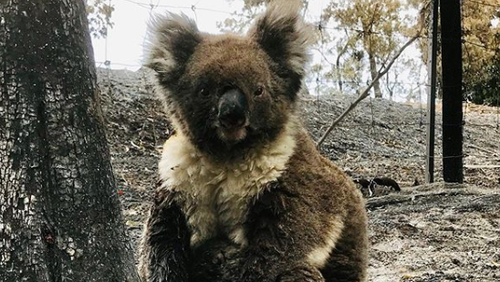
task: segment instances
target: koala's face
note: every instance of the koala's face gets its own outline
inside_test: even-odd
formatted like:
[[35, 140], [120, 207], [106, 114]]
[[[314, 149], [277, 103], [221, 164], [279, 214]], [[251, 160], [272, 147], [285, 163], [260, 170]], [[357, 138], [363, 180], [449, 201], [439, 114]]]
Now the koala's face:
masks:
[[299, 2], [291, 1], [286, 4], [270, 6], [264, 15], [258, 20], [247, 36], [227, 35], [211, 35], [200, 33], [193, 22], [183, 16], [171, 15], [157, 19], [153, 32], [154, 39], [151, 49], [148, 65], [158, 73], [159, 84], [162, 91], [168, 112], [181, 131], [202, 151], [221, 158], [228, 158], [246, 148], [255, 147], [272, 141], [284, 127], [293, 111], [295, 99], [300, 88], [305, 64], [307, 59], [306, 48], [310, 38], [298, 15]]
[[252, 139], [261, 139], [266, 135], [275, 135], [286, 121], [292, 102], [280, 85], [284, 83], [272, 70], [272, 62], [264, 51], [253, 40], [232, 36], [206, 36], [197, 47], [187, 64], [185, 70], [178, 83], [176, 91], [171, 92], [172, 97], [182, 113], [180, 119], [186, 121], [188, 130], [195, 138], [195, 142], [206, 145], [207, 149], [215, 148], [213, 142], [221, 142], [230, 146]]

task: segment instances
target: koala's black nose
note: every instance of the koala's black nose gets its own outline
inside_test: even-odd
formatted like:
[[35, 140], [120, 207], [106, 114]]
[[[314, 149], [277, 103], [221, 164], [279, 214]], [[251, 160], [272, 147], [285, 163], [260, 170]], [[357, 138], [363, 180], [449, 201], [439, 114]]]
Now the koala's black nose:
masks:
[[219, 101], [218, 116], [219, 123], [225, 128], [235, 128], [240, 127], [244, 125], [246, 121], [246, 114], [248, 110], [248, 104], [245, 96], [240, 90], [235, 88], [236, 89], [230, 89], [224, 93], [221, 97]]

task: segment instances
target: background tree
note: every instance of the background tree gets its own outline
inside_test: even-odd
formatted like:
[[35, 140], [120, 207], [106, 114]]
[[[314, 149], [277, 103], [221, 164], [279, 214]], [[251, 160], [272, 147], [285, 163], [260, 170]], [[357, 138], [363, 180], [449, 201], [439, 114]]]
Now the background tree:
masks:
[[101, 121], [95, 70], [84, 1], [33, 0], [29, 1], [0, 1], [0, 281], [89, 281], [128, 282], [137, 281], [132, 253], [122, 222], [106, 140]]
[[109, 0], [85, 0], [86, 6], [86, 11], [88, 15], [90, 33], [97, 38], [102, 37], [106, 37], [108, 32], [108, 28], [111, 28], [113, 25], [111, 18], [114, 8]]
[[[463, 52], [463, 74], [464, 100], [469, 100], [475, 103], [481, 104], [485, 103], [497, 105], [500, 105], [500, 78], [499, 74], [500, 62], [500, 3], [496, 0], [483, 0], [479, 1], [462, 1], [462, 36], [463, 44], [462, 48]], [[441, 61], [440, 46], [438, 46], [437, 71], [438, 97], [442, 97], [441, 84]], [[428, 52], [427, 38], [422, 38], [419, 45], [422, 55], [422, 62], [426, 64]], [[438, 45], [441, 41], [440, 34], [438, 34]], [[427, 27], [431, 22], [426, 22]], [[427, 37], [431, 37], [429, 33]]]
[[[222, 22], [218, 22], [217, 25], [222, 31], [229, 31], [239, 33], [243, 32], [249, 27], [251, 23], [258, 14], [264, 11], [265, 5], [270, 0], [243, 0], [243, 6], [242, 11], [238, 11], [232, 14], [232, 17], [226, 19]], [[235, 1], [233, 0], [227, 0], [230, 1]]]
[[500, 105], [500, 26], [499, 22], [500, 18], [500, 3], [496, 0], [482, 0], [480, 1], [464, 1], [462, 7], [463, 45], [464, 83], [466, 97], [475, 103], [487, 103], [496, 105]]
[[[399, 0], [346, 0], [331, 2], [327, 8], [323, 10], [322, 21], [325, 25], [332, 21], [338, 23], [337, 26], [345, 31], [347, 43], [344, 48], [352, 50], [349, 52], [339, 52], [337, 67], [340, 73], [340, 57], [350, 53], [350, 58], [344, 60], [344, 65], [349, 65], [353, 62], [359, 63], [366, 58], [371, 79], [375, 79], [380, 68], [398, 49], [402, 44], [400, 38], [407, 28], [403, 16], [403, 6]], [[382, 98], [382, 92], [379, 81], [374, 84], [374, 93], [376, 98]]]

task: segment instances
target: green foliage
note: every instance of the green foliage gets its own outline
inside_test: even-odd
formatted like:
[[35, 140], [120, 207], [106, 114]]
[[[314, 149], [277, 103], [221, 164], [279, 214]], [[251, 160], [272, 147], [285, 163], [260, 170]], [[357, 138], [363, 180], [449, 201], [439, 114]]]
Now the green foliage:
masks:
[[475, 103], [486, 104], [500, 105], [500, 24], [498, 23], [500, 16], [500, 6], [497, 0], [483, 0], [481, 3], [469, 1], [463, 2], [463, 41], [464, 39], [463, 49], [464, 86], [466, 98]]
[[[498, 22], [500, 15], [500, 6], [497, 0], [484, 0], [480, 1], [462, 1], [462, 30], [463, 78], [464, 100], [469, 100], [475, 103], [481, 104], [485, 103], [499, 105], [500, 86], [499, 82], [500, 76], [499, 72], [500, 64], [500, 26]], [[437, 62], [438, 96], [442, 97], [442, 91], [439, 86], [442, 85], [441, 76], [441, 39], [438, 33], [438, 55]], [[422, 38], [419, 47], [422, 53], [422, 59], [423, 63], [427, 63], [428, 53], [428, 38]], [[426, 22], [428, 28], [431, 24], [429, 15]], [[428, 37], [432, 36], [429, 29]]]
[[96, 38], [105, 37], [107, 36], [108, 28], [112, 28], [113, 24], [111, 18], [114, 8], [110, 3], [110, 1], [102, 0], [86, 0], [86, 9], [88, 17], [90, 33]]
[[494, 63], [486, 66], [482, 72], [476, 75], [476, 79], [468, 82], [470, 89], [471, 90], [466, 92], [468, 95], [468, 99], [477, 104], [488, 104], [498, 106], [500, 106], [500, 58], [496, 58]]

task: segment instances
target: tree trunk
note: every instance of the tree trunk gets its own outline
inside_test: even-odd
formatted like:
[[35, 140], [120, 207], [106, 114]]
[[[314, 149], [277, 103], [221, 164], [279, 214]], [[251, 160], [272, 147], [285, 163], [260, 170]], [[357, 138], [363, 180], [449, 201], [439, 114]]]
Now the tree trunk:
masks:
[[[371, 50], [368, 51], [369, 59], [370, 70], [372, 81], [378, 76], [378, 72], [376, 62], [375, 56]], [[378, 81], [374, 84], [373, 89], [374, 87], [375, 98], [382, 98], [382, 94], [379, 81]]]
[[136, 276], [132, 251], [123, 226], [107, 144], [101, 121], [94, 63], [83, 0], [26, 0], [22, 1], [2, 0], [0, 4], [0, 282], [35, 281], [53, 282], [78, 281], [134, 282], [139, 280]]

